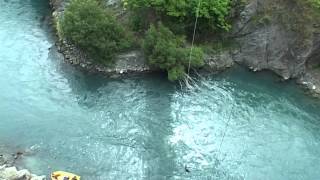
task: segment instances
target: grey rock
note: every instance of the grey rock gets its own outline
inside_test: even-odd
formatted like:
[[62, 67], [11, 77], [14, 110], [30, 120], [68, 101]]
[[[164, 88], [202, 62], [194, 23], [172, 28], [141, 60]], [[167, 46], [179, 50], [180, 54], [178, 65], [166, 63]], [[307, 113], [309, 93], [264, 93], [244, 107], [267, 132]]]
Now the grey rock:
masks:
[[16, 176], [18, 172], [16, 168], [17, 167], [11, 167], [7, 168], [2, 168], [0, 171], [0, 178], [10, 180], [14, 180], [12, 179], [16, 178]]
[[[291, 78], [295, 78], [299, 81], [303, 81], [304, 86], [312, 92], [317, 93], [319, 85], [317, 85], [320, 78], [313, 70], [315, 66], [319, 66], [320, 62], [320, 37], [319, 18], [316, 18], [311, 21], [307, 19], [297, 20], [296, 17], [302, 17], [299, 5], [291, 1], [263, 0], [251, 0], [240, 14], [240, 18], [233, 25], [232, 36], [240, 43], [239, 51], [232, 56], [236, 62], [243, 64], [247, 66], [254, 71], [267, 70], [271, 70], [286, 80]], [[281, 16], [284, 16], [286, 21], [281, 20]], [[271, 8], [270, 12], [268, 12], [267, 8]], [[305, 33], [309, 30], [313, 30], [307, 33]]]
[[206, 54], [204, 60], [205, 58], [205, 69], [208, 71], [213, 72], [217, 72], [222, 71], [233, 66], [234, 64], [233, 58], [232, 57], [229, 51], [224, 51], [213, 54]]
[[17, 172], [14, 178], [12, 179], [15, 180], [30, 180], [32, 176], [30, 172], [29, 171], [24, 169], [24, 170], [17, 171]]
[[[297, 78], [306, 72], [306, 64], [309, 57], [319, 56], [319, 48], [320, 41], [316, 34], [311, 35], [303, 38], [301, 33], [289, 29], [275, 16], [268, 17], [262, 13], [269, 5], [277, 1], [273, 0], [252, 0], [241, 13], [240, 19], [235, 23], [233, 31], [235, 38], [239, 41], [240, 47], [239, 53], [235, 55], [235, 61], [242, 63], [258, 71], [260, 70], [267, 69], [272, 71], [286, 79], [293, 78]], [[295, 7], [294, 3], [287, 2], [276, 4], [281, 7], [284, 12], [283, 13], [292, 11]], [[255, 22], [257, 18], [264, 18], [259, 16], [266, 16], [268, 18], [268, 22], [264, 23]], [[306, 22], [305, 28], [309, 28], [312, 24]], [[298, 22], [287, 22], [293, 25]], [[307, 43], [303, 44], [302, 45], [302, 40]], [[276, 9], [275, 11], [272, 13], [276, 13]]]
[[39, 176], [32, 174], [27, 170], [17, 170], [17, 168], [15, 167], [7, 167], [2, 166], [0, 169], [0, 180], [44, 180], [46, 179], [45, 176]]

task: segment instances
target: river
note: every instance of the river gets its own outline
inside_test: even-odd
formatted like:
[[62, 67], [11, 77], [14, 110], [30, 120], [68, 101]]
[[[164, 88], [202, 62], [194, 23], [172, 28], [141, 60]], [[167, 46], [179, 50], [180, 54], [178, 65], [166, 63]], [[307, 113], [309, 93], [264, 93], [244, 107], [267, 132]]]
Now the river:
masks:
[[27, 149], [32, 152], [25, 155], [21, 163], [25, 167], [38, 174], [48, 174], [55, 170], [64, 170], [74, 172], [89, 180], [105, 180], [112, 179], [123, 180], [144, 179], [148, 180], [175, 179], [191, 180], [216, 179], [280, 179], [300, 179], [320, 179], [320, 101], [307, 96], [292, 82], [281, 83], [270, 73], [252, 73], [239, 67], [221, 74], [198, 78], [197, 88], [188, 90], [167, 81], [163, 75], [154, 74], [135, 76], [119, 79], [114, 79], [83, 73], [64, 63], [54, 46], [53, 34], [45, 20], [49, 12], [48, 3], [43, 0], [0, 0], [0, 141], [14, 149]]

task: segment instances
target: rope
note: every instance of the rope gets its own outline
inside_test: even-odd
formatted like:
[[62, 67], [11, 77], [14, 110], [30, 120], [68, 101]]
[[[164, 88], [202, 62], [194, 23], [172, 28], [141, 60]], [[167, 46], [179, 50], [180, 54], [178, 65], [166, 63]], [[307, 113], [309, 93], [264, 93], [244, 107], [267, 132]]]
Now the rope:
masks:
[[188, 72], [188, 76], [190, 72], [191, 61], [193, 49], [195, 38], [196, 31], [197, 27], [199, 14], [199, 10], [201, 5], [201, 0], [199, 0], [196, 14], [196, 18], [194, 26], [193, 35], [191, 48], [189, 57]]
[[219, 154], [221, 149], [221, 148], [224, 141], [224, 139], [226, 135], [227, 129], [228, 129], [231, 118], [231, 116], [235, 106], [235, 103], [234, 103], [229, 114], [229, 115], [226, 125], [223, 136], [222, 137], [222, 141], [221, 139], [220, 145], [218, 151]]
[[[221, 150], [221, 148], [225, 138], [229, 125], [231, 118], [231, 116], [235, 106], [235, 102], [232, 106], [231, 111], [229, 114], [229, 115], [225, 128], [224, 133], [222, 137], [222, 139], [220, 143], [219, 150], [218, 148], [217, 154], [219, 154]], [[225, 157], [224, 158], [220, 161], [224, 161]], [[219, 173], [217, 172], [217, 170], [215, 174]]]

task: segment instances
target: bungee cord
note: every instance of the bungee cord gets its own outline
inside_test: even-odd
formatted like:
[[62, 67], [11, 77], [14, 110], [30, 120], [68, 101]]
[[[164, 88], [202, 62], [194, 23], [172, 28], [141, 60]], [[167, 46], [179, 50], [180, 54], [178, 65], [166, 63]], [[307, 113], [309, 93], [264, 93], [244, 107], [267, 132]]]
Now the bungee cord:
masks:
[[[187, 88], [187, 89], [191, 90], [189, 89], [199, 88], [198, 84], [197, 86], [197, 81], [193, 79], [190, 75], [191, 64], [192, 56], [193, 51], [194, 47], [195, 38], [197, 30], [198, 24], [199, 13], [202, 1], [203, 0], [199, 0], [198, 2], [198, 6], [196, 11], [196, 15], [193, 32], [191, 47], [189, 56], [188, 69], [186, 75], [185, 73], [185, 77], [184, 81]], [[221, 149], [225, 139], [225, 137], [227, 133], [233, 112], [236, 105], [235, 101], [232, 105], [231, 110], [228, 117], [225, 127], [223, 130], [223, 135], [222, 133], [221, 141], [218, 147], [217, 152], [217, 156], [221, 151]], [[201, 78], [202, 76], [198, 73], [195, 71], [197, 76]], [[181, 88], [183, 87], [181, 81], [179, 81]], [[217, 159], [218, 161], [218, 158]]]
[[192, 83], [196, 82], [190, 77], [190, 72], [192, 56], [194, 45], [195, 37], [197, 29], [198, 24], [199, 12], [199, 8], [200, 10], [202, 0], [199, 0], [196, 12], [196, 17], [194, 25], [192, 40], [191, 47], [189, 55], [189, 59], [188, 66], [187, 74], [185, 74], [185, 83], [187, 87], [187, 89], [190, 89], [194, 86], [190, 85], [190, 81]]
[[195, 38], [198, 22], [199, 12], [199, 8], [200, 10], [202, 0], [199, 0], [197, 9], [196, 13], [196, 17], [194, 26], [193, 33], [192, 41], [189, 57], [188, 72], [188, 76], [190, 72], [191, 62], [192, 55], [194, 44]]

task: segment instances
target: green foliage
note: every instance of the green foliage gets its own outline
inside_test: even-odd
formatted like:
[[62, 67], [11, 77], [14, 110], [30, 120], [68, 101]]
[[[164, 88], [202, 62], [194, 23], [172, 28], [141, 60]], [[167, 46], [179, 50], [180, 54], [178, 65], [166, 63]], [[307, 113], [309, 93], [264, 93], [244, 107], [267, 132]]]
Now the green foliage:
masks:
[[320, 0], [309, 0], [309, 1], [313, 7], [319, 9], [320, 11]]
[[130, 43], [129, 38], [124, 29], [116, 20], [98, 1], [94, 0], [71, 0], [70, 4], [66, 7], [63, 19], [60, 22], [62, 34], [65, 38], [73, 43], [77, 46], [85, 51], [91, 57], [97, 62], [105, 64], [110, 64], [115, 54], [129, 47], [130, 47]]
[[[226, 30], [230, 30], [230, 26], [226, 20], [230, 12], [231, 6], [231, 0], [170, 0], [172, 1], [164, 0], [124, 0], [124, 5], [128, 6], [131, 9], [146, 9], [146, 8], [154, 10], [161, 16], [165, 15], [166, 16], [174, 18], [181, 22], [186, 22], [187, 26], [192, 24], [194, 21], [196, 16], [198, 15], [200, 21], [206, 25], [214, 29], [218, 28]], [[199, 2], [201, 2], [199, 7]]]
[[168, 72], [168, 79], [171, 81], [180, 80], [178, 79], [183, 79], [185, 74], [185, 67], [181, 65], [176, 65], [178, 66], [175, 66], [169, 69]]
[[135, 10], [130, 14], [129, 18], [130, 24], [131, 29], [136, 32], [142, 33], [150, 26], [149, 22], [144, 19], [148, 16], [148, 11], [141, 11]]
[[200, 67], [204, 65], [203, 58], [203, 53], [202, 49], [196, 47], [192, 50], [192, 54], [190, 55], [191, 49], [185, 47], [186, 42], [184, 38], [175, 36], [170, 30], [159, 23], [157, 27], [152, 24], [146, 34], [143, 45], [143, 48], [148, 60], [148, 63], [153, 66], [159, 68], [168, 72], [168, 79], [172, 81], [182, 79], [185, 75], [185, 71], [189, 65], [189, 59], [190, 61], [190, 67]]

